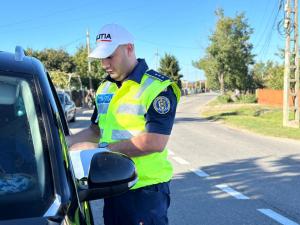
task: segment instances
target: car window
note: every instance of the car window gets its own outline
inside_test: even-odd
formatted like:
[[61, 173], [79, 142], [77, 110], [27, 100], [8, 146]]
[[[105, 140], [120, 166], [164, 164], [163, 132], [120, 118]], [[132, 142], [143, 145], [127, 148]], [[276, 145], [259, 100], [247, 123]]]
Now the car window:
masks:
[[47, 73], [47, 79], [50, 85], [51, 90], [54, 97], [55, 102], [57, 107], [60, 118], [60, 119], [62, 123], [64, 134], [66, 136], [70, 135], [69, 127], [64, 115], [64, 111], [62, 105], [58, 103], [60, 102], [57, 92], [55, 88], [48, 72]]
[[65, 97], [65, 101], [67, 105], [69, 101], [69, 100], [66, 94]]
[[58, 94], [59, 99], [61, 103], [62, 105], [64, 101], [64, 95], [59, 93]]
[[0, 215], [1, 219], [7, 219], [23, 217], [33, 217], [43, 215], [51, 203], [53, 196], [53, 186], [51, 180], [51, 173], [46, 141], [45, 132], [42, 121], [42, 116], [37, 107], [37, 98], [34, 84], [32, 80], [18, 77], [4, 76], [0, 74], [0, 169]]

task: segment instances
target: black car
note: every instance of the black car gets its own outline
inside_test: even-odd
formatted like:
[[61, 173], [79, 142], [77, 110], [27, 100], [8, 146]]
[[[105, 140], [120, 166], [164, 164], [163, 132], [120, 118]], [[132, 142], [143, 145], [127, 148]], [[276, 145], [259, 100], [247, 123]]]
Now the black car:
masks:
[[64, 112], [65, 118], [66, 118], [68, 122], [75, 122], [76, 118], [76, 107], [74, 102], [71, 98], [69, 94], [63, 91], [57, 91], [58, 96]]
[[15, 54], [0, 52], [0, 224], [34, 225], [39, 224], [93, 224], [93, 219], [88, 201], [111, 196], [125, 192], [136, 183], [137, 177], [134, 164], [129, 158], [121, 154], [109, 152], [96, 153], [90, 162], [88, 176], [79, 180], [75, 178], [74, 172], [65, 137], [70, 134], [58, 96], [47, 72], [41, 62], [34, 58], [26, 56], [21, 48], [17, 46]]

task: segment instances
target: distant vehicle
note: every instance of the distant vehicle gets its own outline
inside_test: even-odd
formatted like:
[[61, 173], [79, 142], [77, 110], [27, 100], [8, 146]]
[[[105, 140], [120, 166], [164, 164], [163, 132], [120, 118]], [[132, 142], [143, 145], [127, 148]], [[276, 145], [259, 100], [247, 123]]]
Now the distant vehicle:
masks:
[[66, 120], [69, 122], [75, 122], [76, 118], [76, 107], [74, 101], [72, 101], [70, 95], [67, 93], [62, 91], [58, 91], [57, 93], [63, 109], [65, 116]]
[[[48, 73], [40, 61], [34, 58], [25, 56], [23, 49], [17, 47], [15, 54], [0, 51], [0, 225], [92, 225], [94, 223], [89, 201], [109, 197], [126, 192], [138, 181], [133, 161], [125, 155], [107, 151], [93, 154], [91, 159], [85, 161], [80, 158], [79, 162], [85, 162], [86, 172], [82, 178], [75, 175], [78, 168], [77, 160], [70, 159], [74, 153], [69, 153], [66, 137], [70, 134], [67, 122], [56, 91]], [[83, 149], [83, 153], [89, 152]], [[93, 149], [97, 151], [102, 149]]]

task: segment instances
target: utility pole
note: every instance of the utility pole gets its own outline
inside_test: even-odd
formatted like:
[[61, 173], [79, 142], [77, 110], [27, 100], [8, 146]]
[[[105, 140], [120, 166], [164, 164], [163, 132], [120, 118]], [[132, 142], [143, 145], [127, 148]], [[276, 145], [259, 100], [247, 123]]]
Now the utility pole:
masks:
[[[91, 62], [89, 58], [87, 59], [88, 61], [88, 69], [89, 83], [89, 87], [91, 91], [92, 88], [92, 81], [90, 76], [91, 74]], [[91, 54], [90, 53], [90, 35], [88, 30], [87, 28], [86, 39], [87, 55]]]
[[[299, 127], [299, 68], [298, 29], [298, 0], [286, 0], [285, 7], [285, 21], [284, 26], [286, 35], [285, 52], [284, 82], [283, 105], [283, 126], [288, 127]], [[292, 105], [290, 108], [290, 98], [292, 101]], [[290, 111], [292, 114], [292, 118], [290, 118]]]

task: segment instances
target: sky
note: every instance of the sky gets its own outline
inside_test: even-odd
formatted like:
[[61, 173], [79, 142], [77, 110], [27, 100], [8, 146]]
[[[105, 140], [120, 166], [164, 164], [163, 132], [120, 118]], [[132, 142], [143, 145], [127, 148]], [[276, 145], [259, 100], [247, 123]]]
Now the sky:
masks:
[[75, 53], [78, 46], [86, 44], [86, 33], [89, 29], [91, 40], [91, 48], [94, 48], [97, 33], [103, 25], [110, 23], [116, 23], [123, 26], [132, 33], [134, 37], [137, 57], [146, 59], [149, 67], [156, 70], [159, 65], [159, 60], [167, 53], [175, 56], [179, 63], [184, 80], [191, 81], [205, 79], [204, 72], [192, 66], [192, 61], [197, 61], [205, 55], [205, 50], [209, 44], [209, 37], [213, 32], [217, 19], [214, 12], [219, 8], [223, 8], [225, 16], [234, 17], [239, 13], [244, 12], [250, 26], [254, 31], [250, 39], [254, 47], [255, 61], [280, 60], [275, 54], [279, 49], [284, 47], [284, 38], [278, 30], [277, 26], [283, 18], [283, 9], [279, 10], [280, 0], [181, 0], [153, 0], [149, 1], [141, 0], [129, 0], [125, 1], [117, 0], [106, 1], [92, 0], [47, 0], [31, 0], [21, 1], [12, 0], [1, 3], [0, 26], [0, 50], [13, 52], [16, 45], [20, 45], [24, 48], [32, 48], [37, 51], [46, 48], [62, 48], [71, 54]]

